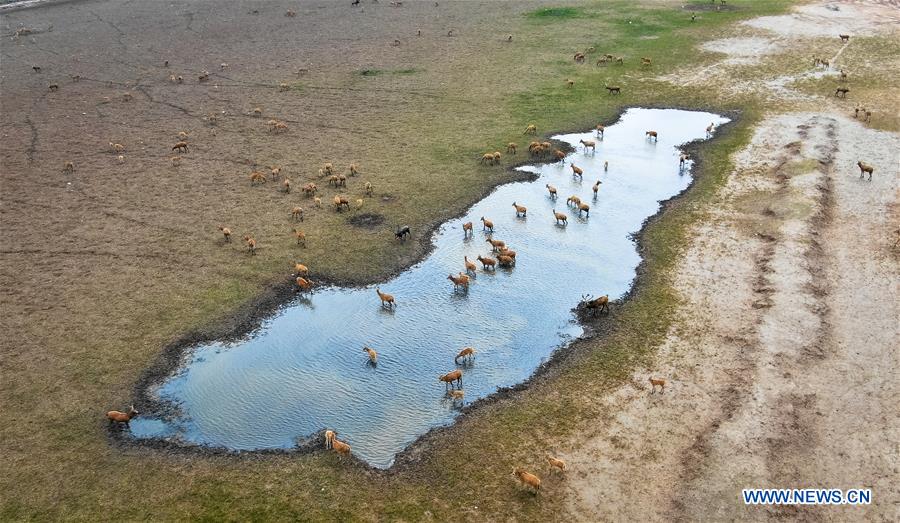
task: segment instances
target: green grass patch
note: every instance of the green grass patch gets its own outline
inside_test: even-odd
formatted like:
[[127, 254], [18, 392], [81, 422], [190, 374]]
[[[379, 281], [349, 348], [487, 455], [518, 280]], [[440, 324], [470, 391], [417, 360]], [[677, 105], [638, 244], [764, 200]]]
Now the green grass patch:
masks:
[[543, 20], [558, 20], [576, 18], [584, 16], [584, 13], [581, 9], [572, 7], [556, 7], [552, 8], [544, 8], [533, 11], [526, 14], [528, 18]]

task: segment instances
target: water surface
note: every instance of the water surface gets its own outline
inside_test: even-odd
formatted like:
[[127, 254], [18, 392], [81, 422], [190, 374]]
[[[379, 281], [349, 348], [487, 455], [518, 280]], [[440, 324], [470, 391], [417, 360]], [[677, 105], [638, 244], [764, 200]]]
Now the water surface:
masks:
[[[727, 123], [727, 119], [711, 113], [632, 108], [614, 125], [607, 128], [602, 142], [594, 133], [559, 135], [558, 139], [578, 146], [564, 163], [522, 168], [540, 175], [536, 181], [504, 185], [473, 206], [464, 217], [446, 222], [434, 236], [435, 251], [420, 263], [378, 287], [396, 296], [396, 310], [383, 310], [373, 287], [354, 289], [334, 287], [319, 290], [283, 308], [244, 341], [203, 345], [190, 352], [182, 369], [159, 387], [155, 394], [178, 405], [184, 417], [171, 421], [139, 417], [131, 422], [132, 435], [141, 438], [167, 438], [186, 443], [242, 450], [292, 447], [301, 438], [324, 428], [336, 430], [357, 456], [378, 467], [389, 467], [397, 453], [431, 428], [452, 422], [462, 402], [449, 400], [437, 376], [456, 368], [454, 357], [465, 345], [477, 348], [475, 361], [463, 367], [465, 403], [523, 381], [555, 350], [583, 332], [570, 311], [585, 293], [618, 298], [629, 290], [640, 260], [630, 235], [639, 231], [644, 220], [658, 211], [661, 202], [683, 191], [691, 182], [688, 169], [680, 169], [678, 145], [705, 137], [707, 125]], [[464, 270], [463, 256], [489, 255], [490, 247], [478, 219], [484, 215], [495, 223], [494, 238], [503, 240], [518, 254], [516, 267], [490, 273], [479, 270], [467, 293], [456, 293], [447, 276]], [[565, 204], [569, 195], [577, 195], [592, 207], [588, 218]], [[379, 354], [377, 367], [369, 365], [363, 346], [373, 347]], [[554, 225], [553, 208], [569, 215], [567, 227]], [[462, 222], [475, 221], [475, 236], [463, 239]], [[597, 140], [596, 153], [584, 150], [578, 139]], [[516, 218], [512, 202], [527, 206], [527, 218]], [[584, 181], [572, 177], [571, 162], [585, 170]], [[659, 142], [647, 141], [644, 132], [650, 128], [659, 132]], [[559, 200], [549, 199], [546, 184], [558, 187]], [[600, 179], [599, 196], [594, 200], [591, 186]]]

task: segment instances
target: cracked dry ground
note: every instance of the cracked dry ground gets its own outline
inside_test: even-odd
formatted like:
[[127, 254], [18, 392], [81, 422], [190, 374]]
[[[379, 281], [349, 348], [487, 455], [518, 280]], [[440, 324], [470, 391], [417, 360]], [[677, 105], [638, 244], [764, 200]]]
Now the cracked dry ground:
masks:
[[[896, 169], [900, 140], [894, 134], [868, 129], [857, 122], [837, 115], [804, 113], [772, 116], [759, 126], [751, 144], [736, 156], [736, 168], [706, 217], [696, 227], [693, 241], [678, 270], [676, 286], [684, 299], [679, 318], [659, 354], [656, 367], [637, 372], [631, 382], [608, 397], [595, 399], [616, 414], [613, 421], [567, 444], [571, 472], [566, 505], [577, 519], [633, 520], [677, 518], [691, 520], [773, 519], [897, 521], [900, 504], [897, 487], [900, 415], [897, 400], [899, 359], [896, 344], [898, 323]], [[746, 507], [740, 499], [741, 488], [872, 488], [874, 503], [866, 507]], [[858, 179], [857, 155], [883, 166], [871, 182]], [[666, 376], [670, 383], [665, 394], [649, 395], [648, 375]]]

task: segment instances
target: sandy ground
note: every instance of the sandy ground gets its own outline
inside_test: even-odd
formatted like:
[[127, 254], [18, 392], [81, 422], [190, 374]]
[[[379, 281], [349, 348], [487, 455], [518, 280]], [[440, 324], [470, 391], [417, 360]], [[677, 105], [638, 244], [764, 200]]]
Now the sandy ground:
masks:
[[[897, 401], [899, 360], [896, 342], [898, 331], [898, 212], [896, 207], [900, 138], [896, 134], [873, 130], [825, 104], [823, 111], [769, 115], [758, 128], [750, 145], [735, 156], [735, 170], [706, 218], [696, 226], [694, 240], [677, 273], [677, 288], [685, 302], [653, 368], [635, 373], [632, 382], [608, 397], [595, 398], [615, 413], [615, 422], [594, 429], [569, 442], [567, 507], [578, 520], [764, 520], [771, 519], [896, 521], [900, 516], [899, 463], [900, 411]], [[864, 507], [747, 507], [741, 502], [741, 488], [872, 488], [874, 504]], [[879, 166], [871, 182], [858, 179], [857, 159]], [[668, 378], [666, 394], [650, 394], [648, 376]], [[801, 9], [801, 17], [834, 13], [818, 5]], [[881, 5], [868, 12], [854, 5], [855, 15], [881, 13]], [[752, 24], [779, 24], [770, 20], [756, 20]]]

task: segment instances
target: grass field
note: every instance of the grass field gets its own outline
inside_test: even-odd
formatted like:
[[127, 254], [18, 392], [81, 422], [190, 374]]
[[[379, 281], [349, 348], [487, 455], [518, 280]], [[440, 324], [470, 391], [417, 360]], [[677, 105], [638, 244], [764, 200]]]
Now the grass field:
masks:
[[[515, 465], [537, 465], [556, 439], [609, 416], [602, 406], [584, 400], [626, 379], [635, 365], [646, 364], [671, 325], [678, 298], [672, 289], [671, 271], [688, 239], [688, 228], [730, 172], [730, 154], [747, 143], [754, 125], [770, 107], [766, 94], [680, 86], [659, 78], [717, 59], [695, 45], [723, 35], [738, 20], [786, 11], [788, 0], [732, 0], [725, 11], [683, 10], [679, 1], [556, 2], [409, 2], [399, 9], [382, 2], [353, 11], [346, 2], [264, 3], [254, 15], [244, 2], [216, 2], [116, 4], [84, 0], [2, 14], [2, 186], [0, 215], [7, 237], [0, 254], [0, 284], [4, 288], [0, 436], [2, 442], [0, 519], [310, 520], [551, 519], [561, 510], [553, 482], [537, 498], [520, 491], [508, 474]], [[641, 244], [645, 262], [636, 293], [599, 328], [608, 335], [578, 343], [564, 363], [529, 388], [465, 416], [453, 429], [429, 435], [396, 469], [381, 474], [338, 460], [333, 454], [213, 456], [110, 445], [103, 412], [129, 404], [136, 381], [167, 344], [189, 332], [216, 333], [233, 327], [233, 312], [288, 279], [294, 260], [310, 265], [314, 279], [355, 283], [375, 281], [414, 263], [428, 248], [426, 232], [516, 175], [507, 167], [526, 161], [526, 155], [504, 156], [504, 167], [480, 167], [479, 156], [516, 141], [525, 150], [524, 126], [534, 122], [541, 134], [591, 128], [636, 105], [703, 109], [736, 115], [735, 123], [695, 153], [699, 170], [693, 188], [646, 228]], [[335, 193], [316, 172], [328, 160], [344, 172], [351, 161], [361, 164], [361, 177], [350, 179], [349, 195], [360, 198], [365, 180], [376, 188], [361, 210], [384, 218], [377, 228], [351, 226], [353, 214], [315, 208], [296, 191], [286, 196], [271, 183], [251, 188], [249, 171], [279, 164], [297, 187], [315, 180], [326, 204]], [[240, 242], [222, 243], [217, 224], [255, 236], [262, 246], [257, 256], [247, 256]], [[299, 204], [306, 209], [307, 249], [295, 246], [289, 210]], [[741, 71], [746, 76], [792, 70], [805, 54], [793, 60], [769, 60]], [[167, 160], [178, 131], [188, 131], [193, 147], [176, 169]], [[865, 49], [888, 60], [897, 44], [872, 37]], [[894, 88], [894, 78], [865, 86], [865, 97], [875, 100]], [[393, 243], [391, 227], [409, 223], [415, 242]], [[595, 66], [592, 59], [604, 52], [625, 57], [624, 65]], [[265, 132], [269, 117], [286, 121], [291, 129], [282, 136]], [[122, 165], [106, 149], [110, 140], [127, 144]], [[827, 79], [804, 82], [800, 90], [834, 89]], [[585, 65], [574, 64], [572, 54], [595, 46]], [[21, 25], [39, 29], [32, 37], [10, 38]], [[899, 128], [895, 115], [874, 122], [887, 130]], [[603, 85], [621, 85], [621, 96], [608, 96]], [[69, 158], [77, 165], [73, 176], [60, 173]], [[169, 84], [168, 74], [183, 74], [185, 84]], [[198, 85], [196, 75], [211, 70], [211, 81]], [[653, 56], [653, 67], [641, 68], [641, 56]], [[283, 16], [289, 6], [299, 12], [295, 19]], [[218, 125], [207, 124], [209, 113], [218, 113]]]

